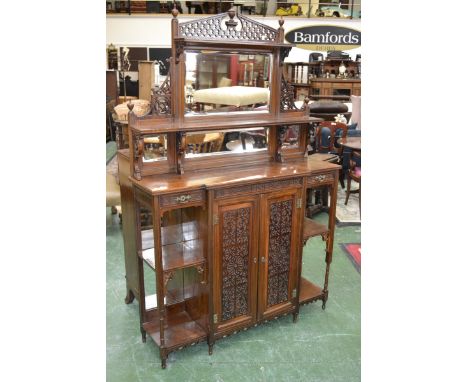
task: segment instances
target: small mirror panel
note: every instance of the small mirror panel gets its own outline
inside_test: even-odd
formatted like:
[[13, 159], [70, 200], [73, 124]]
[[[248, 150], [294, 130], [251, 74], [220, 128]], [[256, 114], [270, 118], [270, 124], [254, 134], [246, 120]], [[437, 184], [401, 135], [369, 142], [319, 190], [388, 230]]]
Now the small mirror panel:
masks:
[[236, 129], [217, 131], [202, 131], [194, 133], [187, 133], [186, 138], [186, 151], [185, 158], [190, 158], [206, 156], [223, 155], [228, 155], [236, 153], [248, 153], [262, 151], [267, 151], [269, 138], [268, 134], [269, 128], [246, 128], [242, 129]]
[[148, 162], [153, 162], [167, 160], [167, 134], [156, 134], [154, 135], [148, 135], [144, 137], [143, 162], [147, 163]]

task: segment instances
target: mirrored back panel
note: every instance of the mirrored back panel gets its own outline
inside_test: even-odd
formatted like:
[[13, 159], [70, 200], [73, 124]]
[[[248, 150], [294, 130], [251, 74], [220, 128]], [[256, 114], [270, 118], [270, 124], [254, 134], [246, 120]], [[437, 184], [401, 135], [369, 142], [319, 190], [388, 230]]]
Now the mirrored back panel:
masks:
[[268, 113], [270, 102], [270, 90], [269, 86], [272, 69], [272, 55], [268, 53], [257, 54], [227, 53], [217, 51], [203, 50], [199, 51], [186, 51], [185, 97], [185, 116], [207, 115], [227, 113]]
[[187, 133], [186, 138], [186, 150], [185, 159], [200, 157], [226, 155], [264, 151], [268, 150], [269, 133], [269, 128], [245, 128], [241, 129], [232, 129], [228, 130]]

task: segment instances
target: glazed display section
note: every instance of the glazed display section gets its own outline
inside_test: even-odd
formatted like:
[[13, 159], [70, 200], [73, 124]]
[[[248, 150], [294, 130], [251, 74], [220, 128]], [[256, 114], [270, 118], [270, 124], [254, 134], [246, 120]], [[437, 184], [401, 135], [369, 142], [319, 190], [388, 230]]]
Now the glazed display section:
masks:
[[[159, 348], [162, 366], [166, 367], [168, 353], [205, 340], [211, 355], [216, 340], [290, 313], [296, 322], [301, 305], [320, 300], [324, 309], [328, 296], [328, 279], [332, 256], [338, 174], [339, 166], [326, 162], [314, 161], [307, 159], [307, 145], [312, 124], [321, 120], [309, 117], [308, 100], [300, 110], [294, 103], [293, 90], [283, 76], [282, 63], [292, 46], [284, 43], [283, 19], [277, 30], [231, 11], [211, 17], [178, 24], [177, 11], [173, 9], [171, 66], [168, 78], [162, 86], [153, 90], [150, 114], [141, 118], [129, 112], [129, 148], [118, 152], [121, 190], [127, 291], [126, 303], [131, 303], [135, 297], [139, 301], [140, 326], [143, 342], [149, 335]], [[187, 102], [186, 52], [198, 50], [213, 61], [214, 49], [221, 56], [229, 54], [232, 67], [250, 60], [265, 70], [260, 77], [254, 66], [249, 66], [250, 74], [242, 79], [241, 86], [251, 89], [268, 87], [269, 100], [240, 110], [220, 107], [193, 108]], [[323, 284], [301, 278], [302, 250], [309, 237], [322, 236], [326, 249]], [[307, 194], [326, 190], [330, 196], [328, 225], [323, 225], [305, 217]], [[223, 85], [234, 87], [239, 71], [225, 69]], [[260, 57], [271, 57], [261, 62]]]

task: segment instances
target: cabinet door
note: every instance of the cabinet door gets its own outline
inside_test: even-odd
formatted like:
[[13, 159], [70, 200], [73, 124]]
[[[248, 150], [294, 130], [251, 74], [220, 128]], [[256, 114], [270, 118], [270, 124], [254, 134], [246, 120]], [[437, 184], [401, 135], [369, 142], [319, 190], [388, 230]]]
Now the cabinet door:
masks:
[[218, 219], [218, 223], [214, 225], [214, 254], [213, 259], [214, 275], [213, 279], [215, 326], [217, 332], [253, 323], [256, 319], [257, 277], [258, 233], [258, 196], [253, 196], [226, 200], [214, 203], [213, 209], [214, 215]]
[[265, 319], [293, 309], [293, 300], [297, 286], [297, 255], [299, 239], [298, 230], [300, 216], [299, 211], [301, 192], [294, 190], [262, 195], [261, 200], [260, 216], [262, 217], [260, 224], [261, 239], [259, 253], [258, 320]]

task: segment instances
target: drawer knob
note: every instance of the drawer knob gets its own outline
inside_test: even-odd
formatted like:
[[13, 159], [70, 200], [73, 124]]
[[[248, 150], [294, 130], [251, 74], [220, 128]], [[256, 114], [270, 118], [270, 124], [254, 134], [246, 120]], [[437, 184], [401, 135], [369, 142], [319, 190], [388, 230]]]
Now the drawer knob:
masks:
[[317, 175], [319, 176], [315, 176], [314, 180], [315, 178], [315, 180], [320, 182], [324, 180], [325, 180], [326, 176], [324, 175]]
[[185, 203], [189, 201], [192, 197], [191, 195], [180, 195], [182, 196], [177, 196], [176, 198], [176, 202], [181, 203]]

